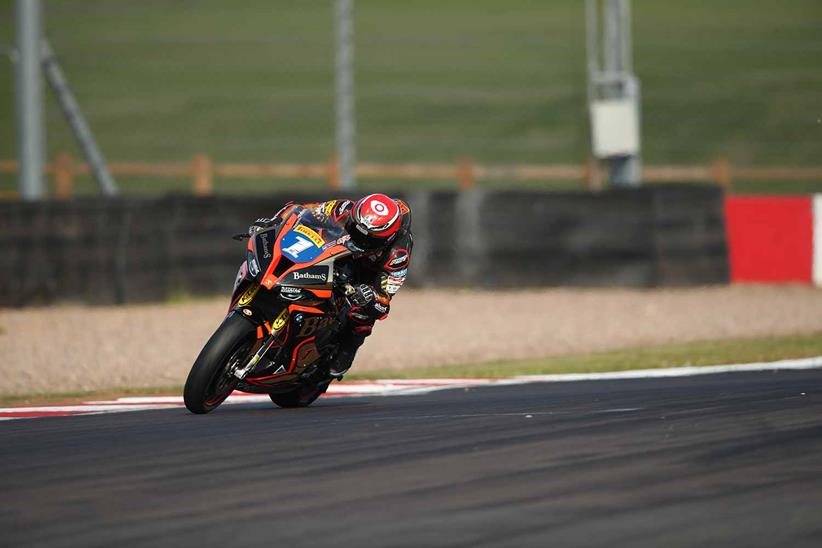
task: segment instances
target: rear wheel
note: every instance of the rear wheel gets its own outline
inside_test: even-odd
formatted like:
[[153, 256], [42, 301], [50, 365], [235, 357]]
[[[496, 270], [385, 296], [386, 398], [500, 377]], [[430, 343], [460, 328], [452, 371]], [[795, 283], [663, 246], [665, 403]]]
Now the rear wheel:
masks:
[[208, 413], [219, 405], [229, 396], [236, 386], [238, 381], [233, 375], [233, 370], [242, 365], [248, 357], [256, 339], [254, 326], [243, 317], [235, 313], [226, 319], [208, 341], [195, 361], [189, 374], [184, 389], [184, 401], [188, 410], [196, 414]]
[[316, 384], [310, 384], [302, 385], [295, 389], [288, 392], [269, 395], [273, 403], [282, 408], [294, 408], [307, 407], [317, 399], [321, 395], [326, 392], [331, 380], [329, 379]]

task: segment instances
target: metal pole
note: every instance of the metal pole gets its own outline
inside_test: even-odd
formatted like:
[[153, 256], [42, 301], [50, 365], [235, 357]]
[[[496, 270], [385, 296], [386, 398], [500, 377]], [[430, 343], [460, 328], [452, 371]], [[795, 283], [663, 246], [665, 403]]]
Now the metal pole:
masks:
[[598, 0], [586, 0], [586, 48], [588, 68], [588, 85], [587, 87], [589, 103], [595, 99], [595, 92], [594, 81], [600, 69], [599, 44], [599, 25]]
[[61, 109], [90, 166], [95, 179], [102, 193], [109, 196], [117, 194], [118, 188], [108, 169], [103, 156], [76, 100], [67, 83], [66, 79], [53, 50], [47, 40], [43, 40], [42, 46], [43, 64], [46, 78], [54, 91]]
[[[638, 123], [640, 95], [639, 81], [633, 73], [631, 46], [630, 0], [586, 0], [587, 51], [589, 79], [589, 103], [590, 107], [610, 101], [630, 102], [635, 108]], [[641, 183], [641, 149], [632, 152], [605, 156], [598, 159], [608, 166], [609, 184], [613, 186], [633, 186]], [[599, 130], [602, 126], [592, 127], [593, 132]]]
[[626, 73], [633, 74], [633, 64], [632, 53], [633, 49], [632, 38], [631, 13], [631, 3], [627, 0], [620, 0], [621, 22], [623, 30], [622, 37], [622, 51], [623, 69]]
[[16, 74], [16, 108], [18, 132], [19, 190], [21, 197], [28, 200], [42, 198], [44, 194], [43, 174], [44, 142], [40, 47], [41, 25], [41, 8], [39, 0], [16, 0], [16, 27], [18, 56], [15, 70]]
[[352, 190], [357, 187], [356, 178], [356, 137], [353, 72], [353, 23], [352, 19], [353, 5], [353, 0], [335, 0], [336, 53], [336, 136], [337, 152], [342, 188]]
[[603, 48], [604, 67], [606, 72], [613, 75], [623, 72], [622, 61], [623, 50], [621, 45], [622, 37], [622, 31], [620, 11], [620, 0], [606, 0], [603, 11], [604, 22], [603, 29], [604, 33]]

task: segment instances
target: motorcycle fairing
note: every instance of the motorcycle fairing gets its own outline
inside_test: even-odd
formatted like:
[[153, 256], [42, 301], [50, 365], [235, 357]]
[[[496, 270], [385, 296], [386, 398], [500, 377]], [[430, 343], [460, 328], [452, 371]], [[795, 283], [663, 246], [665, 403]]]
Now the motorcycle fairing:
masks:
[[280, 326], [282, 332], [276, 335], [278, 343], [275, 347], [280, 348], [287, 343], [292, 345], [286, 362], [272, 364], [261, 370], [255, 376], [244, 379], [245, 383], [256, 386], [268, 386], [284, 382], [295, 381], [305, 368], [320, 359], [321, 353], [316, 343], [317, 339], [325, 330], [338, 328], [336, 324], [336, 318], [326, 306], [320, 307], [311, 307], [293, 304], [288, 306], [287, 311], [288, 323], [284, 326]]
[[[338, 326], [336, 305], [333, 300], [334, 261], [352, 253], [347, 244], [349, 239], [343, 228], [331, 221], [319, 219], [309, 210], [298, 207], [279, 226], [259, 232], [249, 243], [247, 252], [248, 260], [240, 272], [246, 275], [235, 291], [232, 307], [257, 324], [257, 343], [254, 350], [260, 356], [249, 363], [250, 373], [241, 381], [240, 388], [251, 390], [276, 387], [298, 382], [298, 376], [321, 357], [322, 349], [318, 347], [317, 339], [325, 340]], [[277, 320], [269, 323], [269, 319], [276, 316]], [[258, 265], [259, 269], [256, 275], [252, 274]]]
[[[352, 252], [347, 246], [347, 240], [345, 230], [335, 223], [318, 219], [310, 210], [301, 207], [295, 209], [276, 230], [276, 237], [272, 243], [269, 231], [262, 231], [249, 241], [248, 252], [258, 260], [260, 267], [260, 273], [253, 277], [269, 290], [279, 284], [293, 286], [322, 286], [329, 290], [333, 281], [333, 261]], [[250, 264], [247, 269], [251, 273], [252, 268]]]

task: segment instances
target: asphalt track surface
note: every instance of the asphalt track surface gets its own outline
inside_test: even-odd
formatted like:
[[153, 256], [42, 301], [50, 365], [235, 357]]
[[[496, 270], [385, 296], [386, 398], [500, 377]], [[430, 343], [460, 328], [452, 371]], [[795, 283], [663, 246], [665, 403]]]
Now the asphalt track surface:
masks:
[[328, 399], [303, 410], [280, 410], [261, 403], [227, 406], [205, 416], [194, 416], [181, 409], [0, 422], [0, 546], [676, 546], [822, 546], [822, 370], [727, 374], [681, 378], [534, 384], [450, 390], [415, 396]]

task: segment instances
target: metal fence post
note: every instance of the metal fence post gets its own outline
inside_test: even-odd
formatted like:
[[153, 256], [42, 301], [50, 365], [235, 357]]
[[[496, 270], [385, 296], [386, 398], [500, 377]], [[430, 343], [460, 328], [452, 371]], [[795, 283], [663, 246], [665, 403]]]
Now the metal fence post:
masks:
[[73, 193], [74, 173], [75, 170], [73, 157], [64, 151], [58, 154], [53, 163], [54, 189], [56, 196], [61, 199], [66, 199], [71, 197]]
[[336, 127], [337, 155], [339, 162], [340, 179], [342, 188], [349, 190], [356, 189], [356, 131], [354, 97], [353, 60], [353, 0], [336, 0], [335, 5], [336, 47], [335, 55], [336, 59]]
[[43, 180], [44, 147], [43, 106], [41, 70], [41, 8], [39, 0], [16, 0], [16, 24], [18, 57], [15, 69], [16, 79], [16, 102], [19, 156], [19, 190], [22, 198], [29, 200], [42, 198], [45, 192]]
[[192, 164], [193, 189], [194, 195], [210, 195], [213, 191], [213, 165], [210, 157], [204, 154], [199, 154], [194, 157]]

